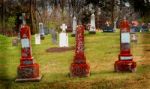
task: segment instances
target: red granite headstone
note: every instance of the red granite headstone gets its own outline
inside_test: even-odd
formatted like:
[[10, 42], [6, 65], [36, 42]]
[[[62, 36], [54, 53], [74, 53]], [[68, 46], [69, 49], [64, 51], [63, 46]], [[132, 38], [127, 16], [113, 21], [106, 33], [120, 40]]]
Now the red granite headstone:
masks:
[[31, 42], [31, 36], [30, 27], [27, 25], [23, 25], [21, 28], [20, 32], [21, 44], [22, 48], [21, 49], [21, 57], [20, 64], [18, 68], [18, 75], [16, 81], [39, 81], [41, 78], [39, 74], [39, 64], [35, 63], [32, 56], [31, 44], [30, 40]]
[[70, 73], [71, 77], [85, 77], [90, 75], [90, 66], [87, 64], [85, 55], [84, 54], [84, 26], [80, 25], [78, 27], [77, 25], [76, 36], [76, 46], [74, 59], [72, 64], [71, 65], [70, 69], [71, 75]]
[[115, 71], [118, 72], [128, 71], [132, 72], [135, 71], [136, 66], [136, 62], [133, 61], [133, 57], [130, 50], [130, 27], [128, 21], [125, 19], [121, 21], [120, 24], [120, 31], [121, 29], [120, 34], [120, 53], [118, 57], [119, 57], [119, 60], [115, 62], [114, 67], [115, 67]]

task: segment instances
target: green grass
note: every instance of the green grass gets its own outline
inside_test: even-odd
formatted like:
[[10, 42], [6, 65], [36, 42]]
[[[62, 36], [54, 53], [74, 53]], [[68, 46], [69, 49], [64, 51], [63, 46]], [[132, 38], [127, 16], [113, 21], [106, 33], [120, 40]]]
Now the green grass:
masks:
[[[134, 55], [134, 59], [137, 63], [137, 71], [134, 73], [115, 73], [113, 68], [114, 64], [114, 62], [119, 59], [117, 59], [119, 52], [119, 32], [113, 33], [101, 33], [99, 32], [95, 34], [97, 35], [91, 35], [87, 33], [85, 33], [85, 53], [87, 61], [90, 65], [91, 72], [91, 76], [84, 78], [71, 78], [68, 76], [69, 72], [69, 67], [72, 62], [74, 54], [74, 50], [65, 52], [57, 53], [48, 53], [47, 54], [46, 49], [54, 47], [58, 47], [58, 45], [56, 45], [52, 44], [50, 35], [47, 35], [40, 45], [35, 45], [34, 42], [34, 35], [32, 38], [32, 48], [33, 56], [35, 61], [40, 64], [40, 69], [43, 76], [42, 80], [39, 82], [32, 82], [18, 83], [14, 82], [15, 79], [17, 75], [17, 68], [19, 64], [20, 60], [20, 45], [17, 47], [13, 47], [11, 44], [11, 40], [14, 38], [2, 36], [0, 34], [0, 89], [150, 89], [150, 61], [149, 56], [150, 58], [150, 52], [147, 50], [150, 50], [150, 33], [138, 33], [138, 37], [139, 39], [137, 45], [136, 43], [132, 43], [131, 45], [132, 49], [132, 54]], [[75, 44], [75, 38], [70, 36], [72, 34], [69, 34], [69, 40], [70, 46], [74, 46]]]

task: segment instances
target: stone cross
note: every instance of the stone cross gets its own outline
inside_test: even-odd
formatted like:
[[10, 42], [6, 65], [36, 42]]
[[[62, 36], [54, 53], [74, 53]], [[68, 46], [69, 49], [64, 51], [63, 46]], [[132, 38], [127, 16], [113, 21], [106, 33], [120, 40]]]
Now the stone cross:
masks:
[[62, 32], [66, 32], [67, 26], [64, 24], [63, 23], [60, 27], [62, 30]]

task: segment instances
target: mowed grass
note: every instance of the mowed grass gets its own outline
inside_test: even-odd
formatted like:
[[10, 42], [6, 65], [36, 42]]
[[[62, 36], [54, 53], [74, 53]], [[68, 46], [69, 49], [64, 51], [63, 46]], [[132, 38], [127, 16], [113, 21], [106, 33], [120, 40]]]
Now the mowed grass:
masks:
[[[33, 53], [34, 61], [40, 64], [40, 68], [41, 74], [43, 77], [41, 81], [39, 82], [31, 82], [17, 83], [16, 84], [15, 79], [17, 75], [17, 68], [19, 64], [21, 51], [20, 50], [20, 45], [16, 47], [12, 46], [11, 42], [13, 38], [2, 36], [0, 34], [0, 89], [150, 89], [150, 33], [138, 33], [138, 43], [133, 43], [131, 44], [132, 54], [134, 55], [134, 59], [137, 63], [137, 71], [134, 73], [115, 73], [114, 70], [114, 63], [117, 59], [118, 61], [118, 56], [120, 48], [120, 43], [119, 32], [113, 33], [103, 33], [97, 32], [96, 35], [91, 35], [87, 33], [85, 33], [85, 53], [87, 61], [90, 65], [90, 68], [91, 74], [89, 77], [79, 78], [71, 78], [67, 75], [69, 75], [69, 68], [74, 56], [74, 50], [65, 52], [55, 53], [48, 53], [47, 54], [46, 49], [54, 47], [58, 47], [58, 45], [56, 45], [52, 44], [50, 35], [47, 35], [40, 45], [35, 45], [34, 42], [34, 35], [32, 38], [32, 51]], [[70, 36], [72, 34], [69, 34], [69, 45], [71, 46], [75, 46], [75, 38]]]

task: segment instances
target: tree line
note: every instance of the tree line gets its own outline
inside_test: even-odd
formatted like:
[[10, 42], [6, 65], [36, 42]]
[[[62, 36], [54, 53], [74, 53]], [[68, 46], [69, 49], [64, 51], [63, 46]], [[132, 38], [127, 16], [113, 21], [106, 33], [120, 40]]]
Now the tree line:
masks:
[[[17, 16], [21, 13], [27, 13], [29, 20], [28, 22], [32, 29], [32, 32], [33, 34], [37, 32], [38, 26], [38, 22], [42, 22], [50, 28], [56, 27], [60, 25], [62, 22], [71, 23], [72, 21], [73, 16], [76, 16], [78, 20], [78, 23], [82, 23], [86, 24], [88, 23], [90, 19], [89, 18], [92, 12], [93, 13], [96, 15], [96, 19], [99, 19], [98, 22], [102, 22], [106, 20], [110, 20], [113, 23], [117, 18], [121, 18], [123, 14], [121, 16], [120, 12], [121, 13], [127, 12], [131, 17], [131, 14], [136, 13], [136, 12], [142, 16], [147, 17], [148, 17], [150, 13], [149, 8], [150, 10], [150, 2], [147, 0], [146, 1], [148, 2], [145, 2], [145, 0], [1, 0], [0, 3], [0, 12], [2, 13], [0, 17], [0, 27], [1, 33], [3, 33], [7, 30], [12, 30], [12, 27], [14, 30], [17, 23]], [[130, 7], [127, 7], [127, 9], [124, 9], [128, 3], [130, 3]]]

